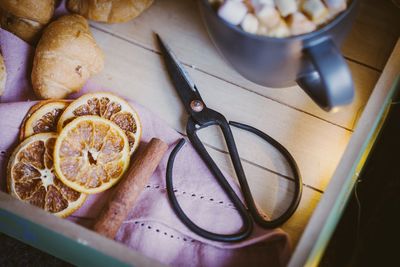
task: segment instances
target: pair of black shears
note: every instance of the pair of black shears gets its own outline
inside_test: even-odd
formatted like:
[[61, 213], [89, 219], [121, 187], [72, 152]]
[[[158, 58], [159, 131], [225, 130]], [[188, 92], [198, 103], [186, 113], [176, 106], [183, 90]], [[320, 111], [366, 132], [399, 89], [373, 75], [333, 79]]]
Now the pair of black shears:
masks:
[[[224, 116], [216, 111], [207, 107], [201, 97], [195, 85], [191, 80], [183, 67], [169, 48], [157, 34], [161, 52], [163, 56], [167, 70], [189, 116], [186, 127], [186, 132], [189, 139], [195, 149], [217, 180], [219, 184], [237, 210], [242, 220], [242, 227], [237, 233], [229, 234], [220, 234], [211, 232], [204, 229], [195, 224], [185, 213], [179, 204], [175, 195], [173, 187], [173, 169], [174, 161], [179, 151], [185, 143], [185, 139], [181, 139], [171, 153], [167, 164], [166, 181], [167, 194], [171, 205], [174, 211], [181, 221], [192, 231], [202, 237], [213, 240], [223, 242], [234, 242], [242, 240], [249, 236], [253, 229], [253, 222], [264, 228], [274, 228], [280, 225], [290, 218], [297, 208], [302, 194], [302, 181], [298, 167], [294, 159], [285, 147], [269, 136], [256, 128], [241, 123], [230, 121], [229, 123]], [[230, 126], [236, 127], [240, 129], [248, 131], [258, 136], [276, 148], [284, 157], [287, 161], [292, 171], [294, 178], [294, 195], [288, 208], [278, 217], [272, 220], [267, 220], [259, 213], [248, 184], [235, 143]], [[198, 131], [212, 125], [217, 125], [221, 129], [228, 148], [230, 157], [234, 167], [244, 199], [245, 205], [240, 199], [233, 190], [217, 165], [207, 151], [197, 134]]]

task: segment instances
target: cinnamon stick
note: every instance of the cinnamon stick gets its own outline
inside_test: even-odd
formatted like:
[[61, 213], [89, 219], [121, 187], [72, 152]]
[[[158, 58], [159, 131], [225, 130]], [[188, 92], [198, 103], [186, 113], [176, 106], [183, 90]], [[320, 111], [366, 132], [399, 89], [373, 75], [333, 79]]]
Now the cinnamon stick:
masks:
[[153, 138], [144, 149], [142, 153], [136, 156], [129, 169], [125, 178], [118, 184], [109, 200], [102, 210], [94, 225], [93, 230], [106, 237], [113, 239], [121, 225], [126, 218], [128, 214], [132, 209], [137, 199], [147, 183], [150, 177], [160, 162], [168, 147], [166, 143], [159, 139]]

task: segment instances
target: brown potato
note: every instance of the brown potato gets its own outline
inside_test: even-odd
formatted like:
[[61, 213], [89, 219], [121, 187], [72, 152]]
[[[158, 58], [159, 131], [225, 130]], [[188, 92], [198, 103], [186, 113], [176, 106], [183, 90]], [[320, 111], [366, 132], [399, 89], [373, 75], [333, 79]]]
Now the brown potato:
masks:
[[128, 21], [138, 16], [152, 4], [153, 0], [68, 0], [67, 7], [71, 12], [77, 13], [89, 19], [96, 21], [110, 23], [119, 23]]
[[45, 29], [36, 49], [33, 64], [32, 74], [31, 75], [33, 88], [37, 96], [44, 99], [55, 98], [64, 98], [69, 94], [80, 90], [88, 79], [91, 76], [101, 71], [104, 64], [104, 58], [103, 53], [96, 43], [90, 31], [89, 26], [85, 18], [79, 15], [67, 15], [61, 17], [52, 23]]

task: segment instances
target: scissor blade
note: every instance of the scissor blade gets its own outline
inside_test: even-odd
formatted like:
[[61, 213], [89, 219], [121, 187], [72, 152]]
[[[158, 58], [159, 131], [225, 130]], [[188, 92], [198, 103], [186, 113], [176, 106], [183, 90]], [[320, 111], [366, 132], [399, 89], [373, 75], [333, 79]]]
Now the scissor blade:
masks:
[[171, 50], [162, 40], [160, 36], [156, 34], [165, 63], [167, 70], [176, 89], [188, 113], [191, 114], [192, 110], [189, 104], [194, 100], [199, 100], [203, 102], [201, 97], [194, 83], [190, 78], [188, 74], [182, 65], [178, 60], [175, 55]]

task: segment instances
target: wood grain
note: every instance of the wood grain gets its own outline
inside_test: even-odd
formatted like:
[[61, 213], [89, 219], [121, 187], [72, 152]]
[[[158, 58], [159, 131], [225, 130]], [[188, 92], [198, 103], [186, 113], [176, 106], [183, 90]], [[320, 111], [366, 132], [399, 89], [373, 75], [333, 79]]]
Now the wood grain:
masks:
[[[342, 186], [341, 182], [347, 174], [366, 132], [372, 124], [386, 90], [374, 90], [367, 112], [362, 117], [355, 135], [345, 155], [345, 150], [357, 121], [368, 99], [399, 33], [400, 16], [390, 1], [362, 0], [360, 14], [342, 50], [348, 61], [356, 86], [356, 98], [353, 104], [334, 114], [323, 112], [296, 86], [279, 90], [256, 85], [244, 79], [225, 63], [210, 41], [201, 22], [194, 0], [160, 0], [138, 18], [128, 23], [111, 25], [91, 23], [95, 38], [106, 54], [106, 69], [94, 78], [95, 82], [118, 90], [122, 96], [135, 100], [153, 111], [177, 131], [184, 133], [186, 115], [166, 72], [154, 39], [154, 31], [159, 32], [188, 68], [190, 74], [197, 84], [204, 99], [209, 106], [221, 112], [229, 119], [247, 123], [264, 131], [287, 147], [299, 164], [305, 185], [302, 200], [296, 213], [282, 227], [290, 236], [295, 247], [321, 197], [333, 201], [335, 197], [334, 193]], [[284, 209], [293, 193], [291, 175], [281, 156], [268, 145], [238, 130], [234, 130], [241, 157], [252, 191], [261, 207], [271, 216], [275, 216]], [[104, 253], [133, 264], [153, 266], [157, 263], [148, 259], [136, 252], [70, 222], [62, 220], [44, 212], [20, 202], [0, 191], [0, 207], [85, 244]], [[217, 129], [213, 128], [201, 134], [210, 153], [224, 171], [232, 175], [232, 168]], [[307, 256], [308, 242], [313, 244], [330, 209], [322, 205], [312, 219], [316, 222], [311, 224], [297, 255]], [[395, 71], [382, 75], [378, 88], [385, 88]], [[322, 195], [336, 170], [332, 191], [326, 198]], [[336, 171], [343, 153], [345, 157]]]
[[[253, 93], [232, 84], [209, 75], [201, 71], [189, 68], [188, 71], [200, 89], [201, 94], [208, 105], [222, 112], [229, 119], [248, 123], [270, 134], [287, 147], [297, 160], [304, 178], [304, 182], [307, 186], [304, 192], [302, 202], [297, 212], [282, 228], [290, 234], [295, 245], [302, 232], [335, 168], [345, 148], [351, 132], [342, 128]], [[113, 87], [123, 96], [133, 99], [146, 106], [163, 119], [172, 127], [180, 132], [185, 132], [186, 114], [165, 70], [162, 58], [158, 54], [104, 32], [94, 29], [93, 33], [106, 55], [106, 67], [102, 74], [95, 77], [95, 81], [106, 87]], [[279, 154], [271, 147], [260, 140], [242, 132], [234, 130], [240, 154], [246, 160], [245, 165], [247, 175], [256, 197], [261, 206], [270, 214], [279, 213], [283, 209], [290, 198], [290, 182], [286, 176], [291, 176], [289, 169]], [[200, 132], [200, 137], [207, 143], [212, 155], [221, 154], [225, 155], [226, 150], [216, 129], [212, 128], [205, 132]], [[216, 160], [226, 172], [231, 172], [232, 168], [229, 162], [225, 162], [220, 155]], [[280, 175], [271, 175], [275, 172]]]
[[[344, 52], [355, 82], [356, 96], [354, 103], [333, 114], [322, 111], [312, 102], [298, 86], [282, 89], [266, 88], [247, 81], [238, 74], [224, 61], [210, 41], [200, 19], [195, 1], [173, 0], [167, 1], [156, 1], [153, 7], [136, 19], [128, 23], [115, 25], [91, 23], [96, 38], [106, 53], [106, 68], [102, 74], [96, 77], [96, 81], [107, 87], [114, 87], [124, 96], [129, 97], [146, 106], [162, 118], [172, 127], [181, 133], [185, 132], [186, 115], [164, 68], [154, 37], [154, 31], [160, 34], [186, 66], [197, 85], [206, 103], [224, 114], [229, 119], [245, 122], [266, 132], [287, 147], [297, 160], [304, 178], [306, 188], [299, 209], [282, 228], [290, 234], [295, 245], [336, 168], [358, 119], [380, 74], [379, 63], [371, 52], [378, 47], [386, 51], [390, 50], [390, 44], [385, 44], [392, 36], [391, 32], [378, 27], [371, 30], [372, 35], [379, 36], [378, 28], [390, 37], [381, 39], [372, 37], [361, 50], [357, 46], [360, 42], [354, 32], [363, 35], [369, 30], [364, 26], [363, 21], [381, 17], [371, 7], [372, 0], [368, 0], [362, 5], [362, 9], [368, 9], [368, 19], [362, 12], [350, 36], [352, 47], [346, 43]], [[246, 161], [245, 168], [258, 202], [272, 215], [281, 212], [291, 193], [290, 184], [291, 173], [279, 154], [269, 146], [245, 133], [234, 130], [242, 159]], [[216, 128], [201, 133], [202, 139], [207, 145], [210, 152], [226, 172], [232, 172], [232, 167], [226, 159], [226, 149]]]
[[345, 107], [337, 113], [327, 113], [323, 111], [297, 86], [281, 89], [263, 87], [255, 84], [243, 78], [230, 66], [225, 62], [211, 42], [204, 27], [197, 9], [196, 1], [172, 0], [155, 2], [154, 6], [135, 20], [125, 24], [115, 25], [109, 25], [92, 23], [93, 27], [97, 28], [153, 51], [159, 51], [153, 36], [155, 31], [164, 36], [181, 61], [185, 62], [189, 66], [193, 66], [201, 71], [236, 85], [277, 102], [313, 115], [322, 119], [349, 129], [354, 125], [354, 121], [365, 104], [375, 83], [379, 76], [378, 72], [364, 66], [348, 61], [354, 80], [356, 88], [356, 94], [355, 101], [350, 105]]
[[348, 58], [357, 62], [359, 62], [381, 71], [385, 65], [393, 49], [400, 34], [400, 8], [395, 6], [392, 0], [361, 0], [359, 13], [356, 19], [353, 27], [349, 35], [342, 48], [344, 55]]
[[[334, 170], [345, 148], [351, 132], [266, 98], [261, 97], [222, 80], [213, 77], [195, 69], [187, 69], [197, 85], [204, 100], [210, 108], [214, 108], [225, 115], [228, 119], [246, 123], [266, 132], [283, 144], [293, 155], [297, 161], [304, 178], [305, 183], [313, 187], [323, 190]], [[161, 57], [157, 54], [110, 35], [94, 29], [93, 33], [106, 55], [106, 62], [104, 72], [94, 78], [96, 82], [110, 88], [114, 88], [123, 96], [133, 99], [146, 106], [162, 118], [172, 127], [181, 133], [185, 132], [186, 114], [166, 71]], [[290, 175], [287, 167], [274, 149], [255, 138], [240, 131], [235, 131], [239, 152], [243, 158], [256, 164], [285, 175]], [[201, 135], [206, 143], [218, 149], [226, 151], [217, 131], [208, 131]]]
[[400, 64], [400, 38], [391, 55], [368, 103], [361, 117], [354, 133], [338, 166], [326, 191], [312, 216], [303, 236], [299, 243], [291, 260], [288, 266], [317, 266], [330, 239], [340, 218], [346, 206], [347, 198], [352, 192], [353, 187], [372, 147], [383, 123], [385, 112], [393, 97], [393, 92], [395, 81], [399, 82]]
[[[277, 217], [286, 209], [288, 204], [293, 196], [294, 182], [288, 179], [284, 179], [280, 176], [267, 170], [262, 169], [244, 161], [243, 166], [245, 173], [251, 175], [249, 182], [252, 193], [260, 208], [268, 215], [273, 218]], [[301, 201], [297, 210], [293, 215], [281, 228], [289, 234], [292, 245], [296, 245], [302, 234], [305, 226], [310, 218], [322, 195], [322, 193], [307, 187], [304, 187]], [[230, 160], [227, 155], [213, 149], [208, 149], [208, 151], [212, 157], [218, 164], [221, 169], [232, 177], [236, 177], [231, 165]]]

